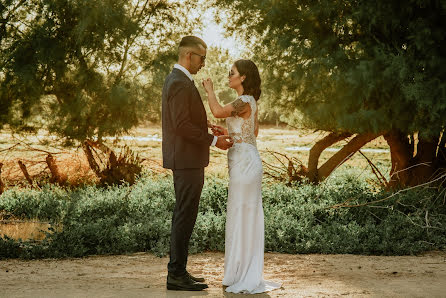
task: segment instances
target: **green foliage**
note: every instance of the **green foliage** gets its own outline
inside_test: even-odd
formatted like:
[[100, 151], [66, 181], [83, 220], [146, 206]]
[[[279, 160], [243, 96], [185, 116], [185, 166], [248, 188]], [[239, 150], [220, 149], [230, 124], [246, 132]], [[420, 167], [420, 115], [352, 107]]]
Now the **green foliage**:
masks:
[[446, 42], [444, 33], [446, 6], [444, 1], [425, 1], [413, 0], [404, 2], [383, 0], [375, 1], [356, 0], [352, 1], [302, 1], [250, 0], [246, 1], [214, 0], [231, 15], [228, 29], [251, 41], [255, 61], [261, 64], [264, 88], [269, 94], [265, 99], [271, 101], [270, 105], [280, 106], [285, 120], [291, 123], [299, 122], [309, 127], [330, 131], [348, 131], [353, 133], [382, 132], [394, 129], [406, 133], [420, 132], [424, 135], [438, 137], [439, 132], [445, 127], [446, 101], [446, 57], [444, 49]]
[[[397, 255], [414, 254], [427, 250], [446, 248], [446, 207], [443, 196], [438, 190], [421, 188], [398, 193], [374, 192], [364, 183], [346, 172], [341, 175], [335, 175], [320, 185], [298, 184], [291, 187], [280, 184], [265, 184], [263, 190], [263, 205], [265, 216], [265, 250], [290, 253], [340, 253]], [[147, 251], [163, 256], [169, 252], [171, 218], [175, 203], [172, 179], [144, 175], [135, 185], [104, 188], [86, 187], [72, 191], [51, 187], [45, 188], [41, 191], [29, 190], [7, 190], [0, 198], [0, 210], [3, 214], [24, 218], [37, 218], [51, 221], [53, 229], [42, 242], [19, 241], [0, 238], [0, 258], [78, 257], [94, 254], [114, 254]], [[210, 250], [224, 251], [225, 217], [227, 190], [227, 181], [215, 178], [208, 178], [204, 187], [197, 220], [190, 244], [190, 252]], [[346, 201], [351, 205], [362, 204], [385, 198], [382, 202], [351, 208], [330, 208]]]
[[[179, 3], [168, 1], [130, 1], [119, 0], [93, 1], [77, 0], [73, 1], [61, 0], [26, 1], [8, 0], [4, 5], [0, 5], [0, 28], [5, 34], [0, 39], [0, 127], [8, 123], [15, 131], [27, 131], [42, 128], [69, 141], [120, 134], [127, 131], [142, 121], [159, 119], [160, 94], [162, 83], [176, 56], [176, 45], [180, 36], [191, 31], [191, 25], [197, 21], [184, 15], [188, 12]], [[192, 2], [185, 2], [186, 7], [191, 8]]]
[[46, 185], [41, 191], [37, 190], [29, 190], [25, 191], [18, 189], [11, 189], [5, 197], [7, 196], [7, 199], [0, 199], [0, 210], [6, 211], [6, 213], [23, 219], [31, 219], [38, 218], [42, 220], [47, 220], [54, 223], [59, 222], [65, 214], [67, 209], [70, 198], [68, 195], [67, 191], [52, 185]]
[[0, 259], [11, 258], [16, 258], [21, 257], [21, 254], [20, 241], [16, 241], [10, 238], [6, 237], [4, 238], [0, 238]]
[[[347, 201], [352, 205], [358, 205], [388, 197], [392, 193], [373, 193], [367, 190], [367, 186], [353, 180], [343, 183], [332, 180], [318, 188], [310, 185], [302, 185], [295, 189], [290, 189], [281, 185], [277, 185], [269, 189], [274, 195], [283, 194], [278, 198], [274, 197], [274, 208], [269, 209], [265, 208], [265, 241], [267, 250], [294, 253], [342, 253], [365, 254], [412, 254], [425, 250], [444, 247], [446, 232], [444, 226], [446, 218], [444, 201], [439, 205], [434, 204], [431, 196], [439, 196], [437, 192], [430, 190], [407, 191], [382, 202], [368, 206], [332, 209], [331, 206]], [[426, 212], [430, 215], [430, 227], [426, 226], [425, 218]], [[272, 196], [264, 192], [265, 199]]]

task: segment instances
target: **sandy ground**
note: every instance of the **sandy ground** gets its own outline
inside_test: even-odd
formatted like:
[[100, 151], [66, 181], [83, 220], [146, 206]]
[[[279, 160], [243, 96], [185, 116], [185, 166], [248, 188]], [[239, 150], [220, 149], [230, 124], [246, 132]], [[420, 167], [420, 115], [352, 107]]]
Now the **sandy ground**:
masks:
[[[189, 256], [189, 271], [195, 275], [205, 277], [210, 288], [202, 292], [188, 292], [168, 291], [165, 289], [167, 257], [161, 258], [146, 253], [112, 256], [95, 256], [78, 259], [55, 260], [51, 259], [26, 261], [20, 260], [0, 260], [0, 297], [192, 297], [205, 296], [210, 297], [243, 296], [225, 293], [221, 283], [223, 276], [224, 254], [209, 252]], [[253, 295], [257, 297], [446, 297], [446, 252], [430, 252], [419, 256], [401, 256], [395, 257], [347, 255], [293, 255], [269, 253], [265, 254], [265, 278], [283, 283], [282, 288], [265, 294]]]

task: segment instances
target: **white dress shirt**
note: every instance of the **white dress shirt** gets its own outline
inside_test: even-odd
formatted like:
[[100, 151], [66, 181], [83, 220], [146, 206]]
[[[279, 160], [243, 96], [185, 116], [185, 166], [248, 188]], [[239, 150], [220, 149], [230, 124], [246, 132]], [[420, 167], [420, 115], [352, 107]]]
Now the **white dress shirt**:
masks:
[[[181, 70], [192, 82], [193, 80], [193, 79], [190, 73], [186, 68], [179, 64], [175, 64], [174, 67], [175, 68]], [[214, 138], [211, 144], [211, 146], [215, 146], [216, 143], [218, 138], [216, 137], [218, 136], [214, 136]]]

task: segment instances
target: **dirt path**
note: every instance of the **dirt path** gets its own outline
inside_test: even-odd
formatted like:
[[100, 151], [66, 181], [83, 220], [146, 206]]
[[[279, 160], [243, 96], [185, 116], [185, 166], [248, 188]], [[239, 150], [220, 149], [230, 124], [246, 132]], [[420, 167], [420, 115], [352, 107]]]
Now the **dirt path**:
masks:
[[[202, 292], [184, 292], [166, 291], [165, 287], [167, 258], [158, 258], [150, 254], [143, 253], [114, 256], [94, 256], [81, 259], [49, 260], [0, 260], [0, 297], [196, 297], [200, 296], [215, 297], [227, 296], [232, 297], [241, 295], [226, 294], [221, 286], [224, 257], [222, 253], [209, 252], [190, 256], [189, 261], [191, 273], [205, 277], [209, 285], [209, 290]], [[398, 257], [341, 255], [309, 255], [265, 254], [265, 278], [283, 283], [283, 288], [266, 294], [258, 294], [253, 297], [446, 297], [446, 252], [432, 252], [419, 256], [402, 256]]]

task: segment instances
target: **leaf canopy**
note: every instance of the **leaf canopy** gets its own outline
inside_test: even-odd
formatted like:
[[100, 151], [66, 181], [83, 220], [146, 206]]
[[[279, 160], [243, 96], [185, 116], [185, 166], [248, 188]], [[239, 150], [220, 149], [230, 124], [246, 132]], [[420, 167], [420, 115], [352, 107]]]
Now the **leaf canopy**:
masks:
[[[251, 42], [255, 61], [262, 65], [263, 89], [269, 92], [266, 99], [281, 107], [282, 118], [290, 123], [300, 120], [309, 127], [330, 131], [347, 131], [352, 133], [381, 132], [396, 130], [406, 133], [419, 132], [426, 136], [436, 136], [444, 129], [446, 121], [446, 42], [444, 33], [446, 28], [446, 1], [410, 1], [379, 0], [375, 1], [357, 0], [284, 1], [280, 0], [216, 0], [215, 4], [231, 13], [229, 30], [242, 36]], [[297, 117], [300, 112], [304, 117]]]

